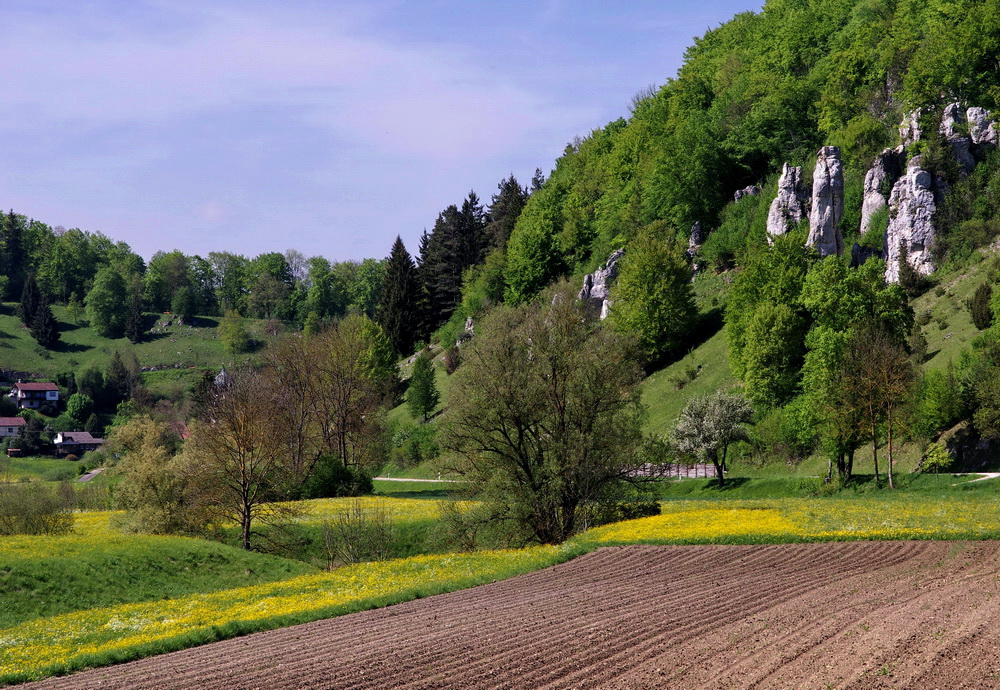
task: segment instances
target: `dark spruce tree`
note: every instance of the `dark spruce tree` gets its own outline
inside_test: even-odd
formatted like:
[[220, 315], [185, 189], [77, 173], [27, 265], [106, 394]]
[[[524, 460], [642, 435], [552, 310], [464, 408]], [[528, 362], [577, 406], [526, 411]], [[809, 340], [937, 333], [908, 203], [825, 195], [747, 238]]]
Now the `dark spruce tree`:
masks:
[[33, 315], [30, 326], [30, 331], [32, 336], [38, 344], [47, 349], [52, 349], [60, 342], [60, 336], [58, 325], [50, 306], [46, 300], [41, 299]]
[[456, 306], [460, 297], [461, 283], [461, 259], [459, 234], [460, 220], [458, 208], [453, 204], [440, 213], [430, 234], [422, 245], [420, 277], [426, 296], [425, 325], [427, 332], [431, 332], [450, 317]]
[[124, 334], [133, 344], [138, 343], [142, 340], [144, 333], [144, 285], [142, 280], [139, 276], [135, 276], [130, 287], [128, 297], [129, 301], [124, 330]]
[[36, 313], [42, 301], [34, 275], [31, 275], [24, 281], [18, 311], [18, 315], [22, 322], [26, 327], [31, 328]]
[[432, 231], [421, 247], [419, 277], [427, 298], [426, 323], [427, 332], [432, 331], [450, 318], [460, 301], [463, 275], [465, 270], [481, 261], [487, 247], [486, 236], [484, 232], [485, 214], [475, 192], [471, 192], [460, 209], [453, 204], [440, 213]]
[[11, 211], [5, 216], [0, 216], [0, 276], [7, 277], [4, 299], [15, 299], [22, 291], [25, 283], [26, 261], [24, 246], [24, 218]]
[[493, 196], [485, 229], [489, 250], [505, 249], [516, 222], [526, 204], [528, 196], [528, 189], [521, 186], [512, 174], [498, 184], [498, 194]]
[[398, 355], [407, 355], [412, 351], [419, 322], [417, 310], [418, 290], [416, 267], [401, 238], [397, 236], [390, 253], [386, 266], [381, 296], [376, 312], [376, 320], [381, 326]]

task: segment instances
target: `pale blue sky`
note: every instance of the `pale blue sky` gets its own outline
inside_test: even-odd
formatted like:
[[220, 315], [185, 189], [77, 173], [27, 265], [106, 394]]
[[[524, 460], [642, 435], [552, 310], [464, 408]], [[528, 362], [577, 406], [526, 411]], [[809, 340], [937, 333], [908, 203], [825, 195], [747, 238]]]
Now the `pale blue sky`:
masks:
[[159, 248], [200, 254], [222, 249], [249, 255], [292, 248], [338, 260], [385, 256], [397, 233], [414, 253], [419, 235], [448, 203], [459, 203], [472, 188], [487, 202], [501, 179], [512, 172], [526, 185], [536, 166], [547, 172], [568, 141], [625, 114], [633, 93], [674, 76], [693, 37], [760, 3], [734, 0], [712, 3], [625, 1], [474, 2], [461, 0], [340, 2], [300, 0], [0, 0], [0, 60], [4, 76], [0, 99], [0, 205], [54, 225], [101, 231], [148, 257]]

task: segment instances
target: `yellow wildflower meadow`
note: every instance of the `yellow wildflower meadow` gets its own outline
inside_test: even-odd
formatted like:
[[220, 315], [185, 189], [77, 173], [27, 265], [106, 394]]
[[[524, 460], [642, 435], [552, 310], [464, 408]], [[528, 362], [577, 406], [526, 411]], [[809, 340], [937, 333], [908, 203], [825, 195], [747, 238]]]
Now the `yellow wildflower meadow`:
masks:
[[391, 522], [404, 522], [437, 519], [440, 515], [440, 500], [370, 497], [318, 499], [298, 502], [297, 506], [301, 511], [298, 520], [302, 522], [321, 522], [332, 519], [359, 501], [364, 510], [384, 510]]
[[597, 545], [631, 543], [739, 543], [873, 539], [982, 538], [1000, 536], [1000, 502], [988, 497], [939, 499], [910, 497], [902, 500], [840, 499], [796, 499], [750, 500], [718, 502], [708, 501], [680, 501], [663, 503], [661, 515], [618, 523], [594, 529], [582, 536], [583, 541]]
[[181, 597], [177, 599], [101, 608], [29, 621], [0, 631], [0, 680], [12, 680], [36, 677], [89, 663], [106, 663], [141, 652], [152, 653], [189, 644], [213, 629], [243, 630], [275, 627], [282, 622], [298, 622], [459, 588], [534, 570], [559, 561], [570, 553], [566, 547], [537, 547], [527, 549], [427, 556], [350, 566], [327, 573], [302, 576], [281, 582]]

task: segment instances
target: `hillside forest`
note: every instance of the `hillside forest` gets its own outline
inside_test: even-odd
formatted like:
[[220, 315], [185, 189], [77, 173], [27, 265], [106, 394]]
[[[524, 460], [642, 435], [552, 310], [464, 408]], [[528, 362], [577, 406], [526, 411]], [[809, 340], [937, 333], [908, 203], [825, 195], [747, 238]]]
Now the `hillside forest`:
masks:
[[[383, 258], [339, 262], [293, 250], [250, 257], [224, 250], [197, 257], [165, 248], [146, 261], [124, 243], [95, 232], [51, 227], [12, 210], [0, 219], [0, 279], [5, 327], [29, 334], [69, 401], [65, 408], [25, 413], [37, 445], [54, 429], [85, 428], [107, 436], [107, 449], [89, 460], [114, 467], [116, 505], [129, 509], [137, 530], [192, 532], [219, 522], [221, 511], [241, 525], [240, 545], [253, 547], [253, 524], [281, 521], [281, 499], [364, 493], [378, 469], [425, 464], [471, 480], [480, 513], [454, 517], [464, 535], [475, 520], [508, 526], [507, 543], [559, 543], [581, 529], [648, 509], [647, 497], [626, 470], [646, 463], [711, 465], [721, 486], [732, 461], [791, 465], [821, 455], [829, 487], [850, 485], [860, 453], [890, 489], [901, 447], [915, 449], [924, 470], [974, 462], [1000, 433], [1000, 256], [1000, 0], [770, 0], [760, 12], [744, 12], [693, 41], [677, 74], [634, 95], [628, 115], [571, 141], [547, 175], [538, 169], [531, 181], [504, 175], [487, 200], [473, 191], [443, 209], [409, 251], [398, 236]], [[164, 320], [210, 331], [218, 347], [168, 392], [155, 386], [139, 348], [160, 338]], [[717, 386], [696, 388], [713, 373], [685, 365], [695, 350], [711, 346], [721, 355], [705, 367], [732, 370]], [[69, 333], [89, 328], [108, 361], [86, 365]], [[660, 398], [640, 397], [641, 383], [667, 369], [684, 373]], [[2, 347], [9, 334], [0, 334], [0, 364], [11, 379], [40, 376]], [[958, 304], [949, 324], [941, 314], [944, 303]]]

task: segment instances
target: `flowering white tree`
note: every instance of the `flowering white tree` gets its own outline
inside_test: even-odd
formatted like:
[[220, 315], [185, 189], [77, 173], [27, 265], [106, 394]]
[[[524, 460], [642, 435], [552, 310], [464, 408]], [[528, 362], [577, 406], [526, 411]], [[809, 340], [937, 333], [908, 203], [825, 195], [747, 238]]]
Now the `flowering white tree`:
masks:
[[724, 485], [724, 476], [728, 448], [733, 442], [747, 439], [747, 430], [744, 425], [752, 420], [752, 408], [742, 394], [718, 392], [712, 395], [693, 399], [686, 405], [679, 418], [672, 437], [673, 446], [680, 454], [693, 457], [705, 462], [711, 461], [715, 467], [720, 487]]

